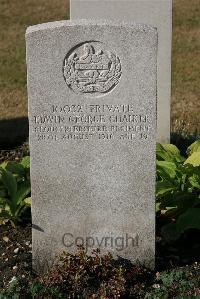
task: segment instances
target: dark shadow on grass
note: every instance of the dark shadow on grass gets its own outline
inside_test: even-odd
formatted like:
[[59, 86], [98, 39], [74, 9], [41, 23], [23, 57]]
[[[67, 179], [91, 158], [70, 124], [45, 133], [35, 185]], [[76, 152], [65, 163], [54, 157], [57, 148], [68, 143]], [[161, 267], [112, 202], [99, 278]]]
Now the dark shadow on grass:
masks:
[[28, 118], [24, 117], [12, 119], [4, 120], [0, 120], [0, 149], [11, 149], [21, 145], [27, 140], [29, 132], [28, 125]]

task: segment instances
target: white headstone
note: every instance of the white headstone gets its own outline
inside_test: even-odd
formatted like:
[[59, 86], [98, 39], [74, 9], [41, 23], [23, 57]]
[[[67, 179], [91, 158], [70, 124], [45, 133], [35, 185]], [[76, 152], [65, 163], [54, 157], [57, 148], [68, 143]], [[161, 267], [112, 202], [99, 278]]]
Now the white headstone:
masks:
[[28, 28], [26, 36], [27, 42], [28, 87], [29, 107], [32, 199], [33, 251], [34, 267], [38, 270], [42, 270], [46, 263], [54, 260], [56, 254], [64, 250], [73, 252], [81, 242], [88, 250], [100, 247], [102, 251], [111, 251], [115, 256], [119, 255], [132, 261], [138, 260], [149, 266], [154, 265], [155, 235], [155, 154], [156, 132], [156, 81], [157, 31], [152, 26], [111, 23], [113, 22], [100, 23], [81, 21], [74, 22], [62, 21], [33, 26]]
[[157, 140], [162, 143], [170, 143], [170, 111], [171, 89], [171, 57], [172, 35], [172, 0], [71, 0], [70, 7], [70, 19], [93, 19], [91, 18], [99, 19], [113, 19], [119, 21], [121, 20], [147, 24], [157, 27], [158, 31], [158, 119]]

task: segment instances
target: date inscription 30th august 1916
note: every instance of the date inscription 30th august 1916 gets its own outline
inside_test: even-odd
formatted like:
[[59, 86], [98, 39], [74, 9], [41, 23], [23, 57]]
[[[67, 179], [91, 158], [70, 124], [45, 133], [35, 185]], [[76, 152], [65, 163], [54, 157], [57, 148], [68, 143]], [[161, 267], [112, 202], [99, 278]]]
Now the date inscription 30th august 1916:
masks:
[[151, 121], [148, 115], [138, 113], [134, 110], [134, 106], [131, 104], [123, 104], [119, 105], [101, 104], [97, 105], [89, 104], [77, 105], [66, 105], [62, 106], [53, 105], [49, 107], [49, 113], [43, 114], [33, 115], [32, 119], [34, 132], [38, 141], [59, 141], [82, 140], [89, 140], [93, 139], [106, 140], [110, 140], [114, 139], [123, 140], [148, 139], [151, 129]]

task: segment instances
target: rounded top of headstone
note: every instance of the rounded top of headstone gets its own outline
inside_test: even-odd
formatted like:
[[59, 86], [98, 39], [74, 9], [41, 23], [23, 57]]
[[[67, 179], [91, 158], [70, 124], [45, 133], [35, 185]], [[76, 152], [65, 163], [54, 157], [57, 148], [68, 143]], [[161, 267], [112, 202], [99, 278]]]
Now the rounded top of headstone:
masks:
[[145, 33], [149, 33], [151, 32], [157, 34], [157, 28], [149, 25], [136, 23], [132, 22], [124, 22], [120, 21], [120, 22], [108, 20], [98, 19], [86, 19], [82, 19], [78, 20], [66, 20], [50, 22], [40, 24], [31, 26], [28, 27], [26, 31], [26, 36], [34, 32], [55, 29], [64, 27], [75, 26], [102, 26], [119, 27], [123, 27], [132, 28], [135, 30], [142, 31]]

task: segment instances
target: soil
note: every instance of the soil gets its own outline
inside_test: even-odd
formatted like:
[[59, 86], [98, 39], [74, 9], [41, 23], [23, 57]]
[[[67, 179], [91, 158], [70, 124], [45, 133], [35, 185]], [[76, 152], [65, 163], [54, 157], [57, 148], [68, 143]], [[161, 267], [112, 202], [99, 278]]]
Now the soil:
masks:
[[[34, 273], [32, 271], [32, 257], [31, 234], [31, 224], [13, 227], [9, 222], [0, 226], [0, 289], [5, 288], [12, 279], [15, 276], [22, 279], [26, 282], [34, 277]], [[160, 271], [172, 269], [182, 266], [192, 267], [200, 262], [200, 258], [199, 254], [200, 250], [200, 231], [193, 231], [187, 236], [185, 236], [172, 246], [170, 245], [163, 244], [161, 238], [157, 236], [156, 247], [156, 271]]]
[[27, 156], [30, 154], [29, 151], [29, 147], [28, 142], [26, 142], [21, 145], [22, 146], [15, 147], [12, 149], [0, 149], [0, 164], [4, 162], [5, 161], [12, 161], [16, 160], [17, 161], [21, 159], [22, 157]]
[[13, 227], [8, 223], [0, 226], [0, 289], [6, 286], [11, 280], [15, 276], [20, 277], [25, 279], [32, 274], [30, 272], [32, 261], [31, 262], [32, 257], [31, 232], [31, 224], [26, 225], [22, 226]]
[[183, 234], [182, 237], [172, 244], [167, 244], [162, 241], [161, 237], [157, 237], [156, 244], [156, 267], [157, 271], [161, 271], [178, 267], [182, 267], [188, 265], [192, 265], [193, 263], [200, 262], [200, 230], [188, 230], [187, 233]]

